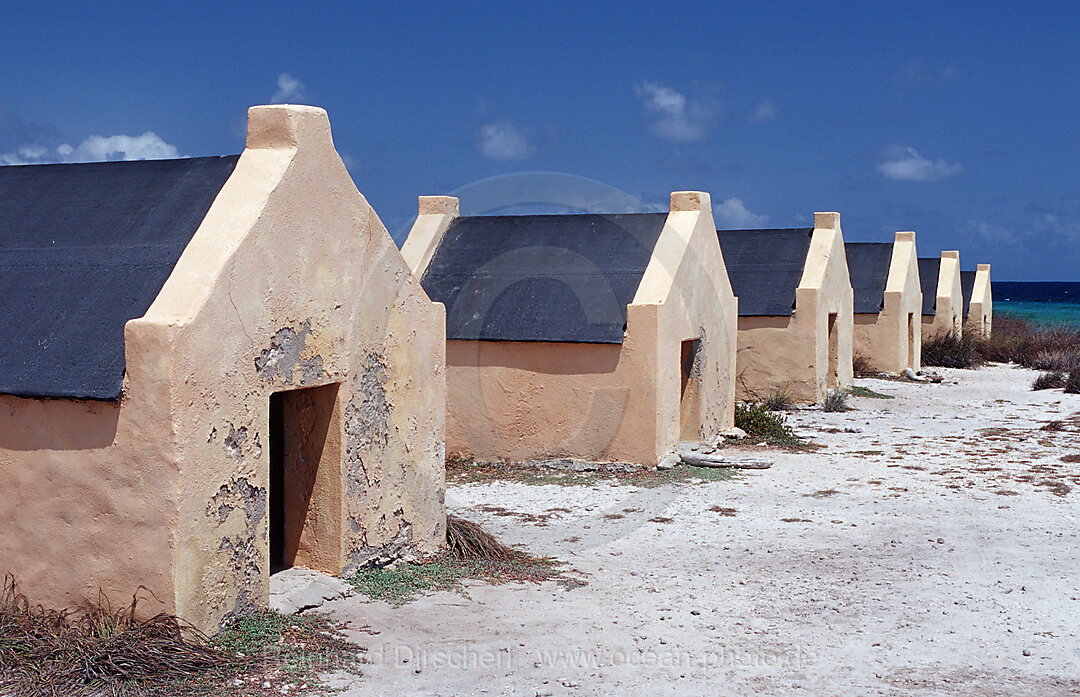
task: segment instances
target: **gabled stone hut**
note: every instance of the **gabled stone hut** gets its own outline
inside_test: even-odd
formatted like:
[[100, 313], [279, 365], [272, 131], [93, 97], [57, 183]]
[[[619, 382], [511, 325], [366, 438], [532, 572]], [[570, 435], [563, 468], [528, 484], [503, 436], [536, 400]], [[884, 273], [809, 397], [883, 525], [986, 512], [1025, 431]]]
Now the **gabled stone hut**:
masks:
[[896, 232], [893, 243], [845, 243], [846, 255], [854, 296], [854, 351], [868, 360], [879, 372], [900, 373], [909, 368], [916, 371], [920, 370], [922, 301], [914, 232]]
[[7, 314], [0, 351], [0, 563], [36, 602], [63, 608], [101, 591], [118, 603], [145, 585], [143, 608], [174, 612], [207, 632], [231, 615], [267, 605], [270, 570], [294, 564], [340, 575], [369, 562], [434, 551], [444, 540], [444, 310], [428, 299], [335, 152], [326, 113], [319, 108], [281, 105], [249, 110], [247, 146], [240, 156], [154, 161], [0, 167], [0, 300]]
[[814, 228], [755, 230], [724, 230], [717, 233], [739, 309], [737, 372], [737, 393], [739, 400], [760, 400], [782, 389], [792, 401], [807, 403], [822, 402], [827, 391], [852, 385], [853, 293], [849, 277], [838, 213], [815, 213]]
[[529, 461], [564, 458], [654, 465], [684, 440], [710, 439], [733, 424], [736, 306], [715, 234], [708, 193], [676, 191], [666, 214], [459, 216], [457, 198], [421, 197], [418, 217], [401, 251], [431, 298], [447, 307], [447, 448], [450, 453], [482, 459]]

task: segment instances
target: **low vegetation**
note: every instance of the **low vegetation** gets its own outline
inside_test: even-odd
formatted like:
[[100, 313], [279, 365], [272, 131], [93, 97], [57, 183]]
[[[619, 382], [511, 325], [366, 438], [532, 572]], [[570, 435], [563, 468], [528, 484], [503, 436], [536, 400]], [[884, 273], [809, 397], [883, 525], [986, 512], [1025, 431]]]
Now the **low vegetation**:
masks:
[[735, 426], [743, 430], [749, 437], [761, 440], [770, 445], [790, 447], [804, 445], [804, 440], [798, 437], [788, 423], [785, 414], [770, 410], [764, 403], [742, 403], [735, 406]]
[[765, 408], [771, 411], [784, 411], [790, 408], [792, 403], [788, 392], [784, 388], [779, 388], [770, 394], [762, 403]]
[[608, 467], [600, 464], [594, 469], [580, 471], [548, 466], [536, 463], [517, 463], [506, 461], [478, 461], [457, 457], [448, 457], [446, 465], [447, 482], [458, 484], [468, 484], [495, 481], [508, 481], [532, 485], [588, 486], [604, 483], [652, 488], [669, 484], [725, 481], [738, 476], [732, 468], [718, 468], [698, 467], [681, 464], [669, 469], [652, 469], [644, 467]]
[[837, 389], [828, 391], [822, 405], [823, 412], [841, 412], [848, 411], [850, 408], [847, 403], [848, 392], [845, 390]]
[[1051, 374], [1080, 372], [1080, 329], [1066, 326], [1047, 326], [1035, 325], [1022, 319], [1007, 316], [995, 317], [991, 338], [986, 338], [971, 332], [958, 336], [952, 332], [925, 339], [922, 345], [922, 364], [929, 366], [960, 368], [975, 368], [985, 362], [1011, 362], [1027, 368], [1044, 371]]
[[1065, 386], [1067, 375], [1061, 371], [1050, 371], [1042, 373], [1035, 378], [1032, 385], [1032, 389], [1037, 391], [1040, 390], [1061, 388]]
[[983, 361], [980, 349], [981, 340], [976, 338], [970, 333], [960, 335], [952, 331], [923, 340], [921, 354], [921, 363], [926, 366], [969, 369], [978, 367]]
[[869, 358], [861, 353], [855, 352], [852, 358], [853, 375], [856, 377], [871, 377], [878, 374]]
[[989, 339], [979, 340], [979, 354], [985, 361], [1012, 362], [1032, 369], [1069, 371], [1080, 367], [1080, 329], [1064, 326], [1042, 326], [1033, 324], [1021, 319], [1005, 316], [994, 318], [992, 334]]
[[0, 694], [39, 697], [117, 695], [159, 695], [180, 696], [273, 694], [308, 694], [320, 688], [317, 672], [339, 669], [356, 670], [361, 660], [358, 647], [346, 641], [324, 616], [287, 617], [269, 611], [235, 620], [216, 637], [209, 639], [176, 617], [165, 613], [146, 618], [139, 613], [137, 595], [128, 606], [113, 608], [104, 596], [80, 609], [50, 610], [34, 605], [18, 590], [14, 578], [7, 576], [0, 601]]
[[438, 591], [451, 591], [464, 594], [463, 582], [469, 578], [492, 583], [557, 581], [568, 587], [583, 585], [581, 581], [567, 575], [562, 563], [550, 557], [536, 557], [503, 544], [477, 524], [452, 515], [447, 515], [447, 551], [415, 562], [400, 563], [389, 567], [360, 569], [349, 581], [358, 592], [373, 600], [382, 600], [398, 607], [426, 593]]
[[1068, 394], [1080, 394], [1080, 369], [1075, 369], [1070, 371], [1066, 380], [1063, 386], [1063, 391]]
[[860, 397], [879, 399], [894, 399], [893, 395], [886, 394], [877, 392], [871, 389], [861, 386], [854, 386], [849, 389], [849, 395]]

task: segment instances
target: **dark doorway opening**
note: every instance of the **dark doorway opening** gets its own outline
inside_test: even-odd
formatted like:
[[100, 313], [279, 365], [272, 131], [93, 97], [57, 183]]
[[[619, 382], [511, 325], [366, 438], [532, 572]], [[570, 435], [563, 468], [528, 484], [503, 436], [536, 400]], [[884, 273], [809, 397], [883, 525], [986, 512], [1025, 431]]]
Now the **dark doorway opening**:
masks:
[[916, 333], [919, 329], [914, 313], [908, 313], [907, 318], [907, 358], [906, 367], [917, 370], [916, 359]]
[[330, 385], [274, 393], [270, 395], [269, 415], [269, 544], [271, 573], [296, 565], [334, 572], [333, 556], [340, 538], [338, 525], [340, 514], [340, 472], [335, 473], [335, 465], [339, 460], [339, 439], [332, 436], [338, 385]]
[[681, 383], [680, 396], [680, 440], [696, 440], [700, 438], [701, 422], [701, 378], [702, 368], [701, 343], [699, 339], [681, 341], [680, 372]]
[[836, 389], [839, 385], [839, 338], [838, 313], [830, 313], [828, 316], [827, 328], [828, 334], [827, 338], [828, 342], [827, 389]]

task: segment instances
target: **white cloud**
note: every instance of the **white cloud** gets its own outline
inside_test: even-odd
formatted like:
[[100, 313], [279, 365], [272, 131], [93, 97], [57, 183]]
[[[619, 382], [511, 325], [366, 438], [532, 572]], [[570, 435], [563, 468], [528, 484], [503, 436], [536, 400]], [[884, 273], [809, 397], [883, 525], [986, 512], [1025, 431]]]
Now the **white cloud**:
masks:
[[757, 105], [750, 118], [752, 122], [760, 123], [774, 119], [778, 113], [777, 107], [770, 100], [762, 100]]
[[154, 133], [149, 131], [139, 136], [117, 135], [105, 137], [96, 135], [88, 137], [79, 146], [74, 148], [66, 144], [60, 146], [57, 151], [65, 161], [74, 162], [121, 160], [167, 159], [179, 157], [176, 147], [167, 143]]
[[762, 227], [768, 219], [767, 215], [753, 214], [739, 198], [729, 198], [718, 204], [713, 204], [713, 213], [714, 221], [718, 227], [732, 229], [750, 229]]
[[954, 176], [963, 172], [963, 166], [959, 163], [949, 164], [943, 159], [932, 160], [922, 156], [913, 147], [901, 145], [892, 145], [886, 148], [882, 158], [877, 167], [878, 171], [886, 178], [897, 181], [918, 181], [923, 182], [940, 180]]
[[282, 72], [277, 79], [277, 90], [271, 98], [271, 103], [277, 104], [288, 103], [302, 103], [307, 99], [306, 88], [305, 84], [287, 72]]
[[699, 100], [689, 99], [681, 93], [672, 88], [646, 81], [635, 86], [635, 93], [642, 102], [646, 110], [651, 116], [650, 129], [656, 137], [674, 142], [690, 142], [703, 139], [714, 124], [719, 114], [719, 105], [711, 100]]
[[49, 161], [50, 151], [41, 145], [24, 145], [13, 152], [0, 154], [0, 165], [8, 165], [31, 164]]
[[1064, 220], [1059, 215], [1052, 213], [1045, 213], [1036, 223], [1038, 227], [1054, 235], [1061, 236], [1069, 240], [1080, 240], [1080, 221], [1072, 220]]
[[980, 243], [986, 242], [1016, 244], [1022, 236], [1012, 229], [982, 221], [969, 220], [961, 225], [961, 231]]
[[482, 155], [490, 159], [506, 161], [527, 159], [532, 156], [534, 149], [523, 132], [504, 119], [481, 127], [478, 147]]
[[176, 146], [169, 144], [152, 132], [136, 136], [121, 135], [107, 136], [93, 135], [87, 138], [77, 147], [65, 143], [51, 150], [37, 144], [26, 145], [11, 153], [0, 154], [0, 164], [8, 165], [17, 164], [33, 164], [63, 162], [80, 162], [130, 160], [163, 159], [175, 158], [179, 156]]

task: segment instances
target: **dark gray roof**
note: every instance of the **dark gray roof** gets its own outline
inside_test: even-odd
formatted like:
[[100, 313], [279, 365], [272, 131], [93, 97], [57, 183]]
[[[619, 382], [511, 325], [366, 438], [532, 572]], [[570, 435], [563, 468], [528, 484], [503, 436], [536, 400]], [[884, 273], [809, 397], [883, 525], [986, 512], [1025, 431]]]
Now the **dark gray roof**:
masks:
[[791, 229], [727, 230], [718, 231], [719, 242], [733, 293], [738, 297], [739, 316], [782, 316], [794, 314], [796, 291], [802, 276], [814, 228]]
[[917, 258], [922, 298], [922, 315], [935, 315], [938, 278], [940, 266], [940, 258]]
[[893, 243], [853, 243], [849, 242], [844, 245], [850, 279], [854, 295], [854, 314], [878, 314], [883, 308], [883, 302], [893, 251]]
[[447, 305], [447, 339], [600, 343], [622, 343], [626, 320], [626, 306], [632, 301], [667, 218], [667, 212], [635, 214], [535, 215], [458, 217], [451, 223], [440, 242], [420, 282], [431, 299]]
[[976, 271], [965, 271], [961, 270], [960, 275], [962, 297], [963, 317], [967, 318], [972, 295]]
[[236, 164], [238, 156], [146, 161], [0, 167], [0, 305], [6, 313], [0, 331], [0, 393], [34, 397], [57, 397], [114, 400], [120, 397], [125, 367], [123, 332], [126, 321], [144, 315]]

